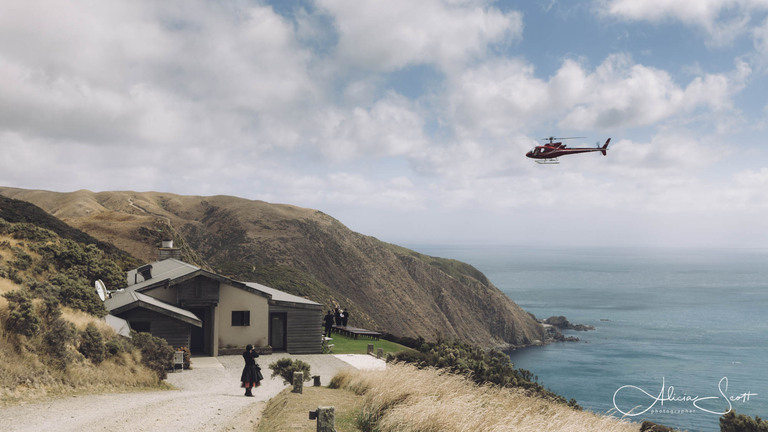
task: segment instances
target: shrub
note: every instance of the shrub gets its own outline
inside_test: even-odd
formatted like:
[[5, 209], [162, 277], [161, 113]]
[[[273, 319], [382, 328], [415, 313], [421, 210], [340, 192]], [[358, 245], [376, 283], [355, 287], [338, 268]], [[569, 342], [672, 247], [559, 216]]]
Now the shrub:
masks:
[[128, 351], [127, 343], [127, 339], [122, 338], [121, 336], [117, 336], [106, 341], [105, 344], [106, 356], [113, 357]]
[[762, 420], [758, 415], [754, 419], [749, 416], [742, 414], [736, 414], [733, 409], [722, 416], [719, 421], [720, 423], [720, 432], [768, 432], [768, 421]]
[[141, 350], [142, 358], [142, 363], [155, 372], [160, 380], [167, 378], [167, 370], [173, 369], [173, 355], [174, 351], [164, 339], [153, 336], [148, 333], [131, 331], [132, 336], [131, 341], [134, 346]]
[[106, 316], [107, 312], [103, 302], [94, 294], [92, 286], [87, 279], [82, 278], [66, 273], [59, 273], [52, 276], [49, 281], [56, 291], [62, 304], [88, 313], [100, 317]]
[[522, 369], [516, 370], [507, 355], [497, 350], [485, 350], [479, 347], [464, 343], [440, 341], [436, 343], [423, 342], [418, 352], [404, 351], [387, 358], [396, 361], [414, 364], [420, 368], [434, 367], [447, 370], [454, 374], [465, 375], [478, 384], [490, 383], [502, 387], [516, 387], [525, 389], [528, 393], [565, 404], [577, 409], [582, 409], [575, 400], [568, 401], [563, 397], [547, 390], [536, 382], [536, 376], [529, 371]]
[[16, 290], [2, 294], [8, 301], [9, 313], [9, 317], [6, 325], [6, 329], [12, 332], [29, 337], [37, 333], [40, 327], [40, 320], [35, 310], [28, 292], [20, 290]]
[[78, 350], [85, 357], [90, 360], [95, 364], [99, 364], [105, 359], [106, 353], [106, 349], [103, 337], [101, 333], [94, 323], [90, 321], [85, 330], [80, 333], [80, 342]]
[[33, 262], [32, 257], [22, 249], [18, 247], [11, 247], [16, 259], [11, 262], [10, 264], [17, 269], [23, 271], [28, 269], [32, 266]]
[[77, 331], [73, 324], [59, 316], [46, 325], [47, 328], [42, 337], [45, 348], [44, 352], [38, 354], [45, 363], [63, 370], [67, 368], [67, 365], [73, 361], [75, 352], [67, 349], [68, 345], [73, 345], [77, 335]]
[[310, 366], [306, 363], [300, 360], [292, 360], [284, 357], [269, 365], [269, 368], [273, 371], [270, 377], [280, 376], [283, 380], [285, 384], [291, 384], [293, 380], [293, 372], [303, 372], [303, 381], [308, 381], [311, 379]]
[[44, 296], [43, 299], [43, 303], [41, 308], [39, 314], [43, 321], [46, 326], [50, 325], [62, 316], [62, 312], [60, 306], [58, 298], [54, 296]]

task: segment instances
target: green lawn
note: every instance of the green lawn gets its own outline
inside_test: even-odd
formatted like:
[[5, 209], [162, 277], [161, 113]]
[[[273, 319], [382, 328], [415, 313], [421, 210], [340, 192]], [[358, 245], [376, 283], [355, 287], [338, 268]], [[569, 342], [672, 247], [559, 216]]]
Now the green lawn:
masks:
[[368, 344], [374, 344], [374, 354], [381, 347], [384, 351], [384, 355], [412, 349], [396, 343], [382, 339], [378, 340], [373, 340], [361, 337], [359, 339], [355, 339], [335, 333], [332, 333], [332, 339], [329, 343], [334, 345], [332, 352], [334, 354], [366, 354]]

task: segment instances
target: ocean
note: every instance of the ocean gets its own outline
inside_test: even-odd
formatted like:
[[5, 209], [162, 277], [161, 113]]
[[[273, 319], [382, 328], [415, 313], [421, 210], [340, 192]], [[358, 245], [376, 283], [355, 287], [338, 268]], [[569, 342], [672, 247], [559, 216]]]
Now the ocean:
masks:
[[731, 408], [742, 414], [768, 416], [768, 250], [613, 248], [561, 248], [467, 245], [407, 245], [412, 249], [428, 255], [455, 259], [472, 264], [521, 307], [540, 318], [563, 314], [572, 323], [594, 325], [595, 331], [565, 333], [581, 338], [580, 342], [559, 343], [511, 351], [509, 355], [515, 367], [531, 370], [543, 386], [569, 399], [574, 397], [584, 409], [628, 418], [633, 421], [649, 420], [677, 428], [705, 432], [719, 431], [719, 416]]

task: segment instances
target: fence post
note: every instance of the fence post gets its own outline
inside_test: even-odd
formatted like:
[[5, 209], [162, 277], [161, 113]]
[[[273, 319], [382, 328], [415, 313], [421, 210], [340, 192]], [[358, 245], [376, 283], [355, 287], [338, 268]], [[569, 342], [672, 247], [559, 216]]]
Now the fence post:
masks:
[[374, 350], [374, 344], [367, 344], [367, 354], [373, 354]]
[[377, 351], [377, 358], [381, 359], [383, 356], [383, 348], [378, 348]]
[[293, 388], [292, 392], [294, 393], [298, 393], [303, 394], [303, 373], [301, 372], [294, 372], [293, 375]]
[[317, 407], [317, 432], [335, 432], [335, 408], [331, 406], [332, 407]]

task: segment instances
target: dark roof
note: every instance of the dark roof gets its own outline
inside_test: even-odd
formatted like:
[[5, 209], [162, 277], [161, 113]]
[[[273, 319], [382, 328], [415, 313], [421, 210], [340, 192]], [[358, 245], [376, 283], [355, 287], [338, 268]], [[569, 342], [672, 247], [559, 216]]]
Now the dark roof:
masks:
[[177, 284], [201, 275], [206, 277], [267, 298], [271, 298], [269, 293], [250, 287], [243, 283], [216, 274], [184, 262], [173, 258], [169, 258], [164, 260], [151, 263], [151, 278], [144, 280], [138, 269], [131, 270], [127, 273], [128, 279], [128, 285], [127, 290], [142, 292], [161, 286], [169, 286]]
[[186, 310], [164, 302], [158, 299], [135, 291], [125, 290], [125, 291], [113, 293], [112, 296], [105, 301], [105, 305], [112, 315], [116, 315], [139, 307], [153, 311], [187, 323], [198, 327], [202, 327], [202, 321], [191, 312]]
[[315, 306], [322, 308], [321, 304], [299, 296], [294, 295], [269, 287], [253, 282], [245, 282], [245, 285], [251, 288], [262, 292], [270, 296], [271, 301], [286, 304], [293, 304], [309, 306]]

